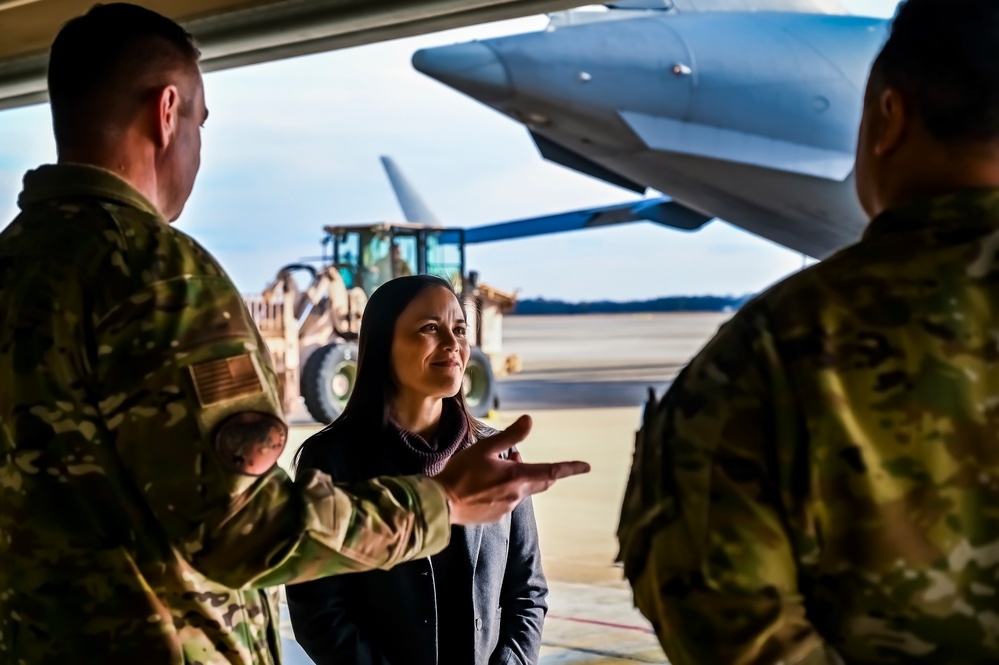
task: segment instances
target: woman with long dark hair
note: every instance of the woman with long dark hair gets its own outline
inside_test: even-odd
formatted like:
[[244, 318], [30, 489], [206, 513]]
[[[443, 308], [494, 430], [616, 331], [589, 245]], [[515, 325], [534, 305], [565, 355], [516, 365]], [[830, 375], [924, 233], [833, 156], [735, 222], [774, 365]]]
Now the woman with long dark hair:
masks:
[[[297, 640], [318, 665], [529, 665], [537, 662], [548, 589], [541, 566], [536, 526], [531, 502], [528, 498], [498, 524], [475, 527], [453, 527], [449, 546], [436, 556], [395, 566], [392, 570], [343, 575], [286, 587], [291, 620]], [[469, 414], [461, 392], [463, 374], [470, 352], [463, 309], [449, 283], [436, 277], [418, 275], [391, 280], [374, 292], [365, 309], [360, 332], [358, 365], [354, 390], [340, 418], [305, 442], [298, 455], [297, 467], [317, 469], [331, 475], [336, 482], [349, 483], [386, 475], [437, 474], [452, 455], [492, 432]]]

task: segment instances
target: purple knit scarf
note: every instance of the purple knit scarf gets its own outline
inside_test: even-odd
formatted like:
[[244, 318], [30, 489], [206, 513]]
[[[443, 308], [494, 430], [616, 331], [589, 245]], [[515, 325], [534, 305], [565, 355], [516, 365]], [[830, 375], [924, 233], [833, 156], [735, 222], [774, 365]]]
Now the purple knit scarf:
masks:
[[392, 420], [388, 429], [389, 439], [388, 443], [397, 461], [404, 473], [421, 473], [431, 477], [441, 471], [450, 457], [457, 452], [466, 448], [472, 443], [466, 418], [457, 406], [448, 400], [444, 402], [440, 422], [436, 434], [430, 442], [417, 434], [404, 429]]

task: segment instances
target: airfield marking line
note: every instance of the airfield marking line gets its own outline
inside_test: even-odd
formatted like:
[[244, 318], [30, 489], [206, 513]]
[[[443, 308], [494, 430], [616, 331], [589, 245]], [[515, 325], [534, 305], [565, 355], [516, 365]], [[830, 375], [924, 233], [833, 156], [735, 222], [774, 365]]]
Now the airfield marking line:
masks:
[[585, 624], [596, 625], [618, 629], [637, 631], [649, 634], [655, 634], [653, 630], [649, 628], [598, 620], [575, 617], [570, 617], [557, 614], [548, 614], [547, 618], [552, 619], [556, 619]]
[[626, 662], [655, 664], [658, 665], [664, 663], [668, 665], [668, 661], [658, 660], [650, 660], [639, 656], [622, 654], [604, 650], [586, 647], [549, 642], [542, 639], [542, 645], [547, 647], [561, 649], [566, 651], [582, 653], [609, 658]]

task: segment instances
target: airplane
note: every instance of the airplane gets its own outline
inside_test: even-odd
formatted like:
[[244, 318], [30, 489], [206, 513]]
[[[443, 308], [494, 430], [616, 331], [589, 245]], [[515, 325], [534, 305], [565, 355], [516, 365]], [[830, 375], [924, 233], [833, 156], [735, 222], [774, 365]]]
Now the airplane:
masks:
[[[462, 245], [471, 245], [560, 233], [634, 222], [648, 221], [681, 230], [696, 230], [708, 222], [710, 218], [679, 205], [671, 197], [661, 196], [627, 203], [590, 208], [477, 226], [460, 229]], [[438, 221], [391, 157], [381, 155], [380, 159], [407, 223], [438, 225]]]
[[693, 221], [720, 219], [817, 260], [858, 239], [868, 221], [855, 197], [853, 165], [864, 87], [871, 62], [887, 37], [887, 20], [848, 15], [834, 6], [789, 2], [755, 3], [733, 0], [624, 0], [608, 4], [605, 11], [577, 10], [552, 15], [544, 31], [420, 50], [411, 57], [415, 69], [526, 125], [543, 158], [637, 193], [650, 189], [669, 194], [670, 209], [664, 224], [683, 211], [688, 231]]

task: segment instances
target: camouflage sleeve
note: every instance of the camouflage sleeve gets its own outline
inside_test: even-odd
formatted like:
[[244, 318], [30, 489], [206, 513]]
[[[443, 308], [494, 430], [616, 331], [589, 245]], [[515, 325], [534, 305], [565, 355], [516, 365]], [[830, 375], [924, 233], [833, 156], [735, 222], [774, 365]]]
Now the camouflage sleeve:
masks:
[[775, 663], [820, 665], [837, 662], [805, 615], [793, 534], [789, 533], [784, 507], [789, 479], [778, 443], [794, 437], [792, 396], [764, 327], [746, 321], [745, 310], [731, 320], [679, 376], [661, 403], [650, 402], [640, 431], [618, 531], [622, 560], [638, 608], [651, 622], [672, 665]]
[[[337, 573], [389, 567], [399, 562], [436, 553], [446, 545], [451, 530], [445, 496], [435, 481], [417, 477], [381, 479], [340, 490], [324, 473], [303, 474], [296, 484], [275, 463], [288, 433], [281, 416], [275, 376], [267, 352], [239, 294], [225, 276], [184, 276], [152, 284], [94, 321], [96, 393], [102, 397], [98, 407], [120, 457], [123, 475], [128, 477], [172, 545], [204, 576], [228, 587], [267, 586], [315, 578]], [[137, 534], [135, 538], [157, 538], [156, 534]]]

